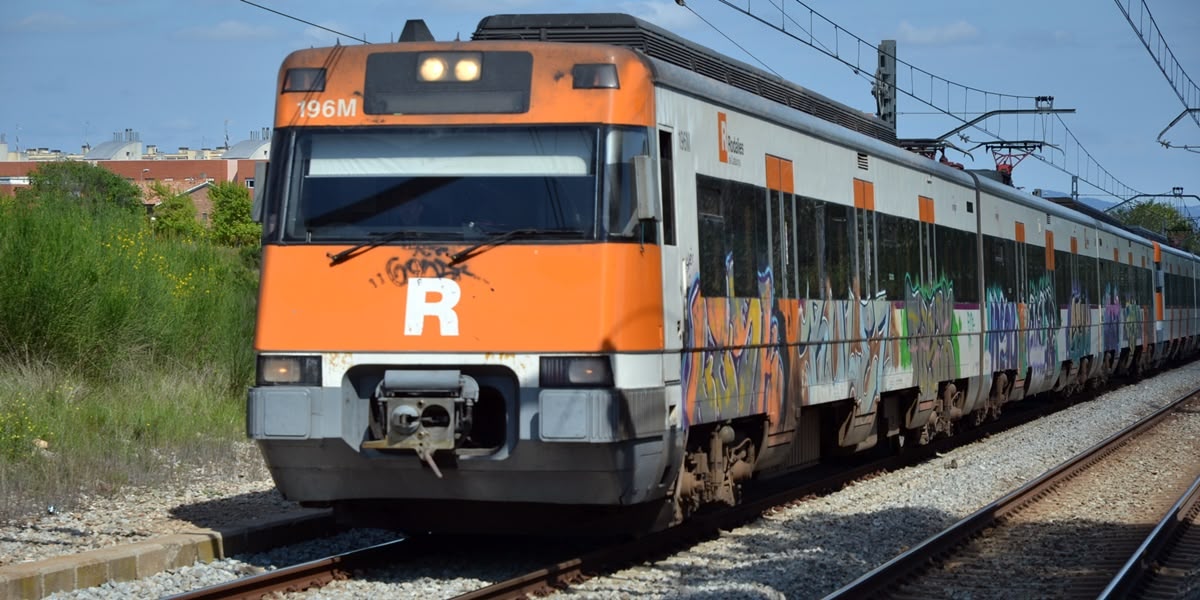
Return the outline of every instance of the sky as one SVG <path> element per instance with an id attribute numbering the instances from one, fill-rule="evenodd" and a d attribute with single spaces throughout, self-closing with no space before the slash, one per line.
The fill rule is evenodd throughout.
<path id="1" fill-rule="evenodd" d="M 1197 152 L 1161 147 L 1157 137 L 1185 108 L 1114 0 L 1015 0 L 995 2 L 863 0 L 728 0 L 686 0 L 686 8 L 671 0 L 443 0 L 439 2 L 399 0 L 254 0 L 258 4 L 312 23 L 308 24 L 235 0 L 1 0 L 0 17 L 0 130 L 11 148 L 45 148 L 76 152 L 84 143 L 99 144 L 128 128 L 139 132 L 142 142 L 164 149 L 214 147 L 243 140 L 272 123 L 275 81 L 281 60 L 292 50 L 340 43 L 388 42 L 398 36 L 406 19 L 423 18 L 437 40 L 468 39 L 481 18 L 492 14 L 554 12 L 626 12 L 739 60 L 773 71 L 786 79 L 862 111 L 875 112 L 875 102 L 863 73 L 741 12 L 749 1 L 752 12 L 802 38 L 810 28 L 816 45 L 830 47 L 851 64 L 874 65 L 873 51 L 853 44 L 850 34 L 869 42 L 894 38 L 899 60 L 956 85 L 932 85 L 917 72 L 901 64 L 901 86 L 963 114 L 990 108 L 1032 108 L 1032 100 L 997 103 L 996 96 L 961 94 L 957 85 L 1013 96 L 1054 96 L 1054 109 L 1076 109 L 1074 114 L 1035 116 L 993 118 L 951 140 L 963 150 L 995 138 L 1044 141 L 1041 160 L 1029 156 L 1015 168 L 1017 186 L 1070 192 L 1072 172 L 1080 175 L 1079 194 L 1112 201 L 1105 189 L 1126 198 L 1133 193 L 1164 194 L 1183 186 L 1183 193 L 1200 195 L 1200 125 L 1186 117 L 1163 136 L 1173 144 L 1197 144 Z M 1187 76 L 1200 83 L 1200 2 L 1193 0 L 1145 0 L 1164 38 Z M 900 138 L 936 138 L 962 123 L 902 94 L 898 104 Z M 996 163 L 982 146 L 965 155 L 951 149 L 946 156 L 971 168 L 991 168 Z M 1137 12 L 1143 0 L 1117 0 Z M 1200 202 L 1185 199 L 1182 208 L 1198 208 Z"/>

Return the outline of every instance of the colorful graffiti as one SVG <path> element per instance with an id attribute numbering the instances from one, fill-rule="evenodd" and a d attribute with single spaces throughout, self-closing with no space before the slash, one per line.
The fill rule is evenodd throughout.
<path id="1" fill-rule="evenodd" d="M 1057 355 L 1058 351 L 1056 339 L 1061 317 L 1055 299 L 1053 278 L 1047 274 L 1030 282 L 1029 297 L 1027 304 L 1027 318 L 1024 326 L 1027 331 L 1028 365 L 1033 380 L 1040 381 L 1055 377 L 1059 363 Z"/>
<path id="2" fill-rule="evenodd" d="M 1119 292 L 1114 284 L 1106 284 L 1102 300 L 1101 318 L 1102 324 L 1102 342 L 1104 350 L 1115 352 L 1120 348 L 1121 326 L 1122 312 Z"/>
<path id="3" fill-rule="evenodd" d="M 684 352 L 682 376 L 688 401 L 684 419 L 688 424 L 764 412 L 770 417 L 770 433 L 790 431 L 798 407 L 809 403 L 810 385 L 846 382 L 859 414 L 872 414 L 882 392 L 882 382 L 893 351 L 887 339 L 898 345 L 898 332 L 891 330 L 892 305 L 881 292 L 876 299 L 858 300 L 851 290 L 849 300 L 775 298 L 770 269 L 758 273 L 759 298 L 703 297 L 698 275 L 693 275 L 688 291 L 684 343 L 695 351 Z M 734 264 L 729 256 L 725 263 L 727 279 Z M 827 284 L 824 294 L 829 299 L 833 293 Z"/>
<path id="4" fill-rule="evenodd" d="M 787 374 L 780 352 L 780 320 L 772 309 L 774 303 L 770 270 L 759 274 L 760 298 L 708 298 L 701 296 L 699 277 L 694 277 L 689 287 L 684 343 L 697 351 L 683 353 L 682 375 L 688 404 L 684 414 L 685 424 L 766 412 L 775 428 L 785 422 L 785 384 Z M 733 268 L 730 256 L 726 262 L 727 273 Z"/>
<path id="5" fill-rule="evenodd" d="M 907 328 L 906 333 L 915 382 L 923 398 L 935 397 L 939 382 L 958 378 L 957 324 L 954 315 L 954 303 L 953 282 L 943 279 L 930 286 L 916 286 L 910 278 L 906 277 L 905 315 Z"/>
<path id="6" fill-rule="evenodd" d="M 886 341 L 890 332 L 892 306 L 881 292 L 875 299 L 858 299 L 855 291 L 849 291 L 849 300 L 810 299 L 795 303 L 795 312 L 785 313 L 798 325 L 793 338 L 801 343 L 796 349 L 793 363 L 805 382 L 812 384 L 819 383 L 848 382 L 850 387 L 849 395 L 855 399 L 857 414 L 871 414 L 882 391 L 883 374 L 889 362 L 890 348 Z M 810 400 L 805 389 L 801 396 L 802 403 L 807 404 Z M 832 290 L 826 288 L 825 297 L 832 298 Z"/>
<path id="7" fill-rule="evenodd" d="M 985 297 L 986 307 L 985 323 L 987 330 L 986 344 L 993 371 L 1008 370 L 1016 370 L 1022 368 L 1018 340 L 1019 317 L 1017 303 L 1008 301 L 1000 287 L 988 287 Z"/>
<path id="8" fill-rule="evenodd" d="M 1068 356 L 1077 364 L 1081 358 L 1092 354 L 1091 323 L 1092 318 L 1089 298 L 1086 290 L 1081 290 L 1077 282 L 1073 280 L 1070 302 L 1067 308 L 1066 336 Z"/>
<path id="9" fill-rule="evenodd" d="M 1125 338 L 1130 347 L 1149 343 L 1152 338 L 1147 331 L 1143 331 L 1143 329 L 1148 329 L 1149 322 L 1143 323 L 1144 313 L 1143 309 L 1138 305 L 1133 302 L 1128 302 L 1122 306 L 1121 317 L 1124 329 Z"/>

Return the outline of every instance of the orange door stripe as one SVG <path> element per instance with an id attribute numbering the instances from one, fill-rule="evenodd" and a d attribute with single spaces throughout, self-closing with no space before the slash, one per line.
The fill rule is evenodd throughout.
<path id="1" fill-rule="evenodd" d="M 1046 269 L 1051 271 L 1055 270 L 1054 236 L 1052 231 L 1048 230 L 1045 233 L 1045 254 L 1046 258 L 1045 263 Z"/>
<path id="2" fill-rule="evenodd" d="M 933 199 L 925 196 L 918 196 L 919 208 L 919 218 L 921 222 L 929 223 L 933 223 L 935 218 Z"/>

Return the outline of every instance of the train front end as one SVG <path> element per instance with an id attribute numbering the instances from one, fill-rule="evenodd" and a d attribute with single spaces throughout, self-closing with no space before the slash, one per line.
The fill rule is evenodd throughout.
<path id="1" fill-rule="evenodd" d="M 533 520 L 550 529 L 636 510 L 657 519 L 681 461 L 680 410 L 666 401 L 662 363 L 664 324 L 652 128 L 652 83 L 646 65 L 631 52 L 609 47 L 541 43 L 416 41 L 393 44 L 304 50 L 290 55 L 281 69 L 270 167 L 261 197 L 264 243 L 256 338 L 257 382 L 249 391 L 247 425 L 284 497 L 312 506 L 333 506 L 346 521 L 428 531 L 528 531 Z"/>

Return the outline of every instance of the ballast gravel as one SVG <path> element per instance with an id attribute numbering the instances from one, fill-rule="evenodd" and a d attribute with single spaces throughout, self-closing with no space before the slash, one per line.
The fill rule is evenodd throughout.
<path id="1" fill-rule="evenodd" d="M 795 505 L 654 563 L 643 564 L 585 582 L 551 597 L 561 599 L 673 598 L 816 598 L 826 595 L 997 498 L 1180 396 L 1200 382 L 1200 361 L 1121 388 L 1040 420 L 949 452 L 926 463 L 862 481 L 836 493 Z M 412 565 L 376 571 L 313 591 L 285 596 L 289 598 L 448 598 L 539 566 L 534 555 L 482 556 L 466 554 L 438 557 Z M 236 557 L 163 573 L 135 582 L 118 583 L 51 596 L 56 599 L 81 598 L 159 597 L 219 583 L 262 570 L 276 568 L 394 538 L 393 533 L 375 530 L 357 530 L 332 538 L 284 547 L 262 555 Z"/>

